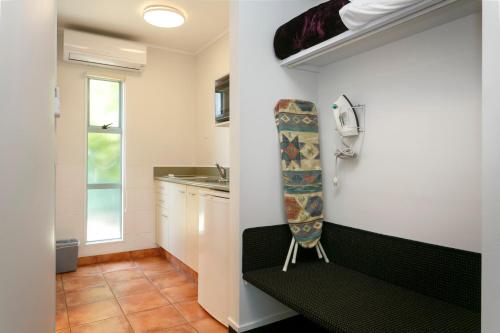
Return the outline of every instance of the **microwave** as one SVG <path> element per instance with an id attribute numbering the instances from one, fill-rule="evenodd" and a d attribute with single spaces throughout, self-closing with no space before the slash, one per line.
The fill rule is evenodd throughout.
<path id="1" fill-rule="evenodd" d="M 218 123 L 229 121 L 229 75 L 227 75 L 215 81 L 215 122 Z"/>

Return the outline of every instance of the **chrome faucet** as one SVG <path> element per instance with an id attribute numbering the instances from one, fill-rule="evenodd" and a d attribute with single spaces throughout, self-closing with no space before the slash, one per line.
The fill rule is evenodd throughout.
<path id="1" fill-rule="evenodd" d="M 215 165 L 217 169 L 219 177 L 218 180 L 221 181 L 227 181 L 227 173 L 226 169 L 222 167 L 217 163 Z"/>

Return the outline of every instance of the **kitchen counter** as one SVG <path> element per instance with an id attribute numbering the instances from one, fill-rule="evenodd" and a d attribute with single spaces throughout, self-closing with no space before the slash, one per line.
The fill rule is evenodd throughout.
<path id="1" fill-rule="evenodd" d="M 216 190 L 222 191 L 229 192 L 229 181 L 218 181 L 217 177 L 209 176 L 191 176 L 193 177 L 185 176 L 176 177 L 170 176 L 159 176 L 155 178 L 156 180 L 187 185 Z"/>

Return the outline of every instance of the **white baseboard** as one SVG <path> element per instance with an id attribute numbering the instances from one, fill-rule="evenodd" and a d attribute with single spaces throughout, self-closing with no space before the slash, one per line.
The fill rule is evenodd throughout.
<path id="1" fill-rule="evenodd" d="M 292 310 L 287 310 L 287 311 L 279 313 L 272 314 L 268 316 L 250 322 L 244 323 L 237 323 L 230 317 L 228 317 L 229 326 L 230 326 L 237 332 L 243 332 L 266 325 L 282 320 L 283 320 L 294 316 L 298 314 Z"/>

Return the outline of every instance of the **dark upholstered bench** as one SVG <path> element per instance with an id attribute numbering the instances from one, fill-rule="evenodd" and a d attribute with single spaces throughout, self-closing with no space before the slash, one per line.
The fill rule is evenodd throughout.
<path id="1" fill-rule="evenodd" d="M 281 271 L 289 245 L 291 234 L 287 225 L 281 225 L 246 229 L 243 234 L 243 279 L 291 308 L 308 319 L 331 332 L 376 332 L 455 333 L 480 332 L 481 268 L 480 254 L 382 235 L 325 222 L 323 230 L 322 243 L 331 261 L 329 265 L 317 259 L 316 251 L 299 249 L 296 265 L 290 265 L 286 273 Z"/>

